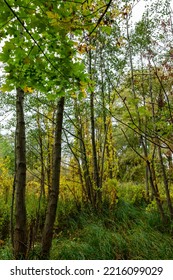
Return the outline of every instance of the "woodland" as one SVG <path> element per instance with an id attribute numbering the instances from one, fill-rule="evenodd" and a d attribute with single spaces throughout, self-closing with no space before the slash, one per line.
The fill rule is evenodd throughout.
<path id="1" fill-rule="evenodd" d="M 0 0 L 1 11 L 0 16 L 0 200 L 0 260 L 44 259 L 65 260 L 90 260 L 95 259 L 116 260 L 173 259 L 173 98 L 173 22 L 171 4 L 169 0 L 91 0 Z M 134 20 L 133 11 L 141 1 L 145 2 L 145 9 L 139 21 Z"/>

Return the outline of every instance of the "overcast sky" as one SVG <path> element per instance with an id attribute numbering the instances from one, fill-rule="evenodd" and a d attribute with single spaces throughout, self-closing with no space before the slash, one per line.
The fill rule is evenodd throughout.
<path id="1" fill-rule="evenodd" d="M 133 9 L 133 19 L 135 22 L 141 20 L 142 16 L 143 13 L 145 9 L 146 1 L 142 0 L 140 0 Z M 171 7 L 173 10 L 173 0 L 171 0 Z"/>

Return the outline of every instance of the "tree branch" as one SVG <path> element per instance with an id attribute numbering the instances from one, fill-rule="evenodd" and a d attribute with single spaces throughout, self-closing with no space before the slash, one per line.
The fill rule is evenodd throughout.
<path id="1" fill-rule="evenodd" d="M 96 29 L 99 25 L 103 18 L 107 12 L 112 2 L 112 0 L 110 0 L 108 4 L 106 5 L 106 9 L 105 10 L 100 17 L 97 22 L 95 26 L 91 32 L 89 34 L 90 37 L 91 35 Z"/>

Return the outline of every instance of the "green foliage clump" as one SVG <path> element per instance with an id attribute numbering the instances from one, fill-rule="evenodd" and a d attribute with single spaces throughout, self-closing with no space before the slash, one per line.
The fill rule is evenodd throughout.
<path id="1" fill-rule="evenodd" d="M 10 210 L 9 205 L 5 203 L 1 198 L 0 201 L 0 239 L 3 240 L 7 239 L 8 235 L 9 235 L 10 219 Z"/>
<path id="2" fill-rule="evenodd" d="M 128 183 L 122 183 L 120 186 L 120 183 L 117 187 L 118 197 L 122 198 L 124 201 L 137 205 L 143 205 L 141 204 L 146 203 L 146 197 L 143 185 L 135 184 L 130 182 Z"/>
<path id="3" fill-rule="evenodd" d="M 9 204 L 6 204 L 3 197 L 0 197 L 0 260 L 6 260 L 11 259 L 13 258 L 12 254 L 11 243 L 9 240 L 10 221 L 10 208 Z"/>
<path id="4" fill-rule="evenodd" d="M 13 256 L 11 243 L 12 242 L 8 241 L 2 245 L 0 245 L 0 260 L 13 260 Z"/>

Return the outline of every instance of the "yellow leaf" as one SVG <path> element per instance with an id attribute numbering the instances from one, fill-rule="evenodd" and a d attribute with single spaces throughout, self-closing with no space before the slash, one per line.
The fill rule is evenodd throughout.
<path id="1" fill-rule="evenodd" d="M 77 96 L 75 92 L 71 92 L 71 97 L 75 99 L 77 98 Z"/>
<path id="2" fill-rule="evenodd" d="M 87 86 L 87 82 L 83 81 L 80 81 L 80 85 L 83 87 L 86 87 Z"/>
<path id="3" fill-rule="evenodd" d="M 48 18 L 53 19 L 57 19 L 59 15 L 54 13 L 50 11 L 48 11 L 47 13 L 46 11 Z"/>
<path id="4" fill-rule="evenodd" d="M 32 93 L 33 91 L 34 90 L 30 87 L 25 86 L 23 89 L 25 93 Z"/>

